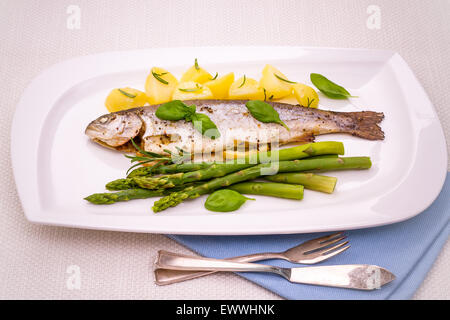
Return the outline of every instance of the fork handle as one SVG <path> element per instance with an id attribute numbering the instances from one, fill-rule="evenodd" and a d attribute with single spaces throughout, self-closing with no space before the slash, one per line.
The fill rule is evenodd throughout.
<path id="1" fill-rule="evenodd" d="M 160 253 L 155 263 L 156 268 L 162 268 L 174 270 L 182 270 L 191 271 L 195 270 L 206 271 L 221 271 L 244 272 L 264 272 L 275 273 L 284 276 L 281 268 L 273 266 L 241 262 L 228 261 L 226 260 L 197 257 L 182 256 L 168 252 L 164 252 L 164 255 Z"/>
<path id="2" fill-rule="evenodd" d="M 219 271 L 193 271 L 175 270 L 163 268 L 157 268 L 154 270 L 155 278 L 155 283 L 158 285 L 166 285 L 180 282 L 193 279 L 212 274 L 213 274 Z M 253 254 L 224 259 L 224 260 L 236 262 L 252 262 L 271 259 L 284 259 L 283 255 L 279 253 L 256 253 L 258 254 Z M 180 257 L 185 257 L 190 258 L 191 256 L 169 252 L 168 251 L 160 250 L 158 252 L 158 256 L 157 260 L 164 259 L 164 256 L 168 255 Z"/>

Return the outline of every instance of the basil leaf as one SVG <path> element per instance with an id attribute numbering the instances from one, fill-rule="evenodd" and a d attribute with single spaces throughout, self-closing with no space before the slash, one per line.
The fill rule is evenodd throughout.
<path id="1" fill-rule="evenodd" d="M 285 123 L 280 120 L 278 112 L 269 104 L 265 102 L 258 100 L 251 100 L 246 103 L 246 105 L 253 117 L 259 121 L 266 123 L 277 123 L 288 129 L 286 130 L 290 130 Z"/>
<path id="2" fill-rule="evenodd" d="M 346 89 L 339 85 L 331 81 L 322 75 L 315 73 L 311 73 L 310 76 L 311 82 L 325 95 L 330 98 L 335 99 L 345 99 L 349 97 L 354 97 Z"/>
<path id="3" fill-rule="evenodd" d="M 174 100 L 163 104 L 158 107 L 155 114 L 159 119 L 166 120 L 176 121 L 180 120 L 184 120 L 193 123 L 195 129 L 204 135 L 212 139 L 220 137 L 220 133 L 214 123 L 206 114 L 196 113 L 196 106 L 194 105 L 188 106 L 179 100 Z"/>
<path id="4" fill-rule="evenodd" d="M 191 114 L 194 114 L 196 111 L 196 106 L 194 105 L 188 106 L 189 109 Z"/>
<path id="5" fill-rule="evenodd" d="M 238 209 L 248 200 L 256 200 L 251 198 L 248 198 L 233 190 L 227 189 L 222 189 L 216 191 L 209 195 L 205 203 L 205 208 L 211 211 L 220 212 L 227 212 L 234 211 Z"/>
<path id="6" fill-rule="evenodd" d="M 214 123 L 207 115 L 200 113 L 194 113 L 191 117 L 191 121 L 192 121 L 195 129 L 203 135 L 213 139 L 220 137 L 220 133 L 217 127 Z"/>
<path id="7" fill-rule="evenodd" d="M 191 108 L 185 105 L 182 101 L 178 100 L 174 100 L 163 104 L 159 106 L 155 113 L 155 114 L 159 119 L 166 120 L 176 121 L 184 119 L 192 113 Z"/>

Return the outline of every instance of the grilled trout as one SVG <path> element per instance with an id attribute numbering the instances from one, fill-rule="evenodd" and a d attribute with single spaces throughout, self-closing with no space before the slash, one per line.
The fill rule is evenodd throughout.
<path id="1" fill-rule="evenodd" d="M 220 133 L 220 137 L 213 139 L 204 136 L 196 130 L 191 122 L 161 120 L 155 116 L 155 112 L 159 105 L 147 106 L 103 115 L 90 123 L 84 132 L 94 141 L 104 146 L 123 151 L 136 151 L 131 144 L 131 139 L 139 143 L 144 150 L 161 154 L 167 153 L 163 150 L 177 151 L 177 147 L 189 153 L 200 153 L 215 152 L 235 148 L 236 144 L 257 145 L 261 146 L 274 143 L 281 145 L 293 142 L 312 142 L 316 135 L 335 133 L 344 133 L 370 140 L 384 140 L 384 133 L 378 124 L 384 119 L 383 113 L 369 111 L 355 112 L 338 112 L 315 109 L 274 102 L 269 102 L 279 114 L 280 118 L 291 130 L 288 130 L 278 124 L 272 123 L 263 123 L 253 118 L 245 105 L 246 100 L 192 100 L 183 102 L 187 105 L 197 105 L 197 112 L 206 114 L 216 125 Z"/>

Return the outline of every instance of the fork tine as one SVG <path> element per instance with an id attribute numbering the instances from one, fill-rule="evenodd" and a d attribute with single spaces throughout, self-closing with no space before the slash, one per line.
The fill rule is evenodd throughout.
<path id="1" fill-rule="evenodd" d="M 301 262 L 304 264 L 315 264 L 331 258 L 341 253 L 351 247 L 350 246 L 350 245 L 343 247 L 340 245 L 334 247 L 334 249 L 341 247 L 340 249 L 336 250 L 328 250 L 326 251 L 330 253 L 325 253 L 317 254 L 314 258 Z M 349 241 L 345 242 L 348 243 L 348 242 Z"/>
<path id="2" fill-rule="evenodd" d="M 319 245 L 315 245 L 315 246 L 304 251 L 303 254 L 307 255 L 314 252 L 319 251 L 320 251 L 320 249 L 329 247 L 330 246 L 333 244 L 343 240 L 346 239 L 346 236 L 342 236 L 325 242 L 319 242 Z"/>
<path id="3" fill-rule="evenodd" d="M 331 252 L 334 251 L 334 250 L 344 246 L 345 245 L 349 243 L 349 241 L 345 241 L 343 242 L 338 244 L 330 248 L 327 248 L 322 251 L 318 251 L 322 254 L 320 255 L 326 255 L 326 254 Z"/>
<path id="4" fill-rule="evenodd" d="M 342 231 L 330 235 L 324 236 L 313 240 L 320 242 L 318 243 L 323 243 L 328 241 L 336 237 L 342 236 L 344 233 L 344 231 Z"/>
<path id="5" fill-rule="evenodd" d="M 325 246 L 327 246 L 331 243 L 329 241 L 344 234 L 344 232 L 340 232 L 332 234 L 313 239 L 307 241 L 297 246 L 295 250 L 302 250 L 303 254 L 307 252 L 315 250 Z M 291 248 L 287 250 L 286 249 L 287 252 L 295 248 Z"/>
<path id="6" fill-rule="evenodd" d="M 331 252 L 322 254 L 322 256 L 326 257 L 326 259 L 330 258 L 348 249 L 352 245 L 348 245 L 346 246 L 341 248 L 337 250 L 335 250 Z"/>
<path id="7" fill-rule="evenodd" d="M 331 247 L 329 246 L 323 246 L 320 248 L 316 248 L 312 250 L 308 251 L 304 253 L 303 254 L 305 258 L 313 259 L 318 256 L 322 255 L 326 255 L 328 253 L 345 245 L 349 243 L 349 241 L 346 241 L 339 243 Z"/>

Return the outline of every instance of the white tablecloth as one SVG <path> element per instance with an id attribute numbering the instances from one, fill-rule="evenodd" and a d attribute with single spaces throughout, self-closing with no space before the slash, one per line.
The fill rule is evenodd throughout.
<path id="1" fill-rule="evenodd" d="M 94 231 L 33 225 L 26 221 L 16 192 L 12 174 L 9 150 L 11 122 L 15 108 L 27 83 L 45 68 L 71 57 L 114 50 L 125 50 L 156 47 L 246 45 L 289 45 L 379 48 L 395 50 L 405 58 L 425 88 L 436 108 L 443 125 L 447 140 L 450 141 L 450 23 L 450 1 L 443 0 L 423 1 L 360 0 L 260 1 L 233 0 L 219 1 L 206 0 L 172 1 L 110 1 L 64 0 L 60 1 L 2 0 L 0 4 L 0 115 L 1 170 L 0 219 L 0 298 L 79 299 L 130 299 L 278 299 L 276 295 L 233 274 L 221 274 L 170 286 L 158 287 L 154 285 L 151 263 L 157 250 L 162 248 L 178 252 L 189 251 L 162 235 Z M 448 242 L 414 299 L 450 299 L 450 246 Z M 73 20 L 67 21 L 76 11 L 80 9 L 80 29 Z M 72 282 L 74 274 L 79 274 L 80 282 Z M 48 88 L 48 94 L 52 94 L 52 88 Z"/>

